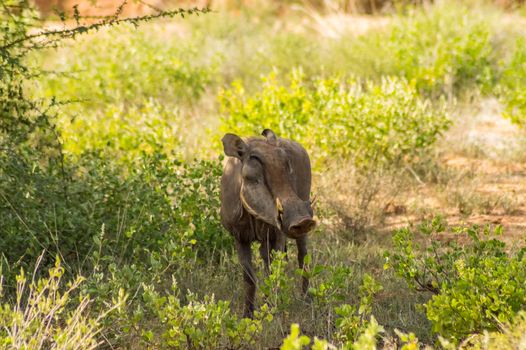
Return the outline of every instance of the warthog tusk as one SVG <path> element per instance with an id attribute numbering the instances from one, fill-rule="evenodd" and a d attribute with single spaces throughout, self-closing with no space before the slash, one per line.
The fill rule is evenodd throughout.
<path id="1" fill-rule="evenodd" d="M 279 213 L 283 213 L 283 207 L 281 202 L 279 198 L 276 198 L 276 206 Z"/>

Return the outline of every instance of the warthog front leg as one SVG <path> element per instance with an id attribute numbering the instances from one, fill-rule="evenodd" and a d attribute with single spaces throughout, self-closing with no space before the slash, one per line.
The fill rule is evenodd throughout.
<path id="1" fill-rule="evenodd" d="M 270 266 L 272 262 L 274 256 L 274 252 L 278 251 L 286 253 L 286 241 L 285 236 L 279 232 L 274 235 L 266 235 L 261 243 L 260 250 L 260 254 L 264 262 L 265 267 L 265 271 L 268 275 L 270 272 Z"/>
<path id="2" fill-rule="evenodd" d="M 296 240 L 298 252 L 298 260 L 299 268 L 303 270 L 304 271 L 306 270 L 304 261 L 305 257 L 307 254 L 307 236 L 302 236 L 304 237 L 299 238 Z M 302 279 L 302 291 L 306 294 L 308 290 L 309 285 L 309 281 L 307 277 L 303 276 Z"/>
<path id="3" fill-rule="evenodd" d="M 267 276 L 270 274 L 270 266 L 272 262 L 272 252 L 270 251 L 272 246 L 271 241 L 270 243 L 268 239 L 261 241 L 260 250 L 260 254 L 264 263 L 265 272 Z"/>
<path id="4" fill-rule="evenodd" d="M 236 242 L 236 247 L 238 255 L 238 258 L 243 270 L 243 275 L 245 287 L 245 298 L 244 317 L 252 318 L 253 316 L 255 300 L 256 284 L 256 279 L 252 265 L 252 261 L 250 244 Z"/>

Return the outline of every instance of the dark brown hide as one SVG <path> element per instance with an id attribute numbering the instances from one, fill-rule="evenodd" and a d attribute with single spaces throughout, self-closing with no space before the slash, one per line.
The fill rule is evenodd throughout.
<path id="1" fill-rule="evenodd" d="M 304 267 L 304 258 L 307 252 L 307 234 L 315 225 L 310 204 L 311 172 L 310 161 L 307 153 L 301 145 L 293 141 L 277 137 L 271 130 L 266 129 L 263 133 L 265 138 L 254 137 L 243 140 L 236 135 L 226 134 L 222 139 L 227 160 L 225 164 L 221 181 L 221 219 L 223 226 L 235 237 L 240 264 L 242 265 L 245 284 L 245 316 L 251 317 L 253 313 L 256 284 L 255 277 L 251 261 L 251 243 L 255 241 L 261 242 L 260 250 L 267 272 L 271 263 L 272 251 L 284 251 L 287 237 L 296 240 L 300 268 Z M 305 293 L 308 287 L 308 280 L 304 278 L 302 286 Z"/>

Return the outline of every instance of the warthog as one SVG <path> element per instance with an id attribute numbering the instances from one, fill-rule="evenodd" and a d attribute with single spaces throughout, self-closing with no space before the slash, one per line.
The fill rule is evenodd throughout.
<path id="1" fill-rule="evenodd" d="M 224 167 L 221 182 L 221 223 L 234 237 L 240 264 L 242 265 L 245 284 L 245 301 L 244 316 L 252 317 L 254 309 L 256 282 L 251 260 L 251 242 L 260 241 L 260 252 L 268 274 L 273 251 L 285 251 L 286 237 L 296 240 L 298 251 L 298 260 L 300 268 L 304 269 L 304 258 L 307 253 L 307 234 L 315 225 L 310 199 L 311 177 L 311 168 L 308 154 L 300 144 L 287 139 L 279 138 L 269 129 L 265 129 L 262 134 L 266 138 L 252 137 L 244 140 L 233 134 L 226 134 L 222 139 L 225 154 L 229 156 Z M 301 289 L 306 292 L 308 288 L 308 281 L 304 276 Z"/>

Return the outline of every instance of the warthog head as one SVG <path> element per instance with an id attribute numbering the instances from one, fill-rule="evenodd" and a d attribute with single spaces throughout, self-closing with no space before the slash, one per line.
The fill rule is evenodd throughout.
<path id="1" fill-rule="evenodd" d="M 244 208 L 254 217 L 278 228 L 285 233 L 288 237 L 296 239 L 305 235 L 315 226 L 310 200 L 303 200 L 299 197 L 294 184 L 301 180 L 303 174 L 297 173 L 294 167 L 294 155 L 276 136 L 271 130 L 266 129 L 263 134 L 267 139 L 251 138 L 246 142 L 236 135 L 227 133 L 222 139 L 225 155 L 238 158 L 242 162 L 240 198 Z"/>

